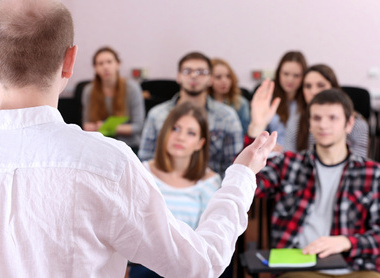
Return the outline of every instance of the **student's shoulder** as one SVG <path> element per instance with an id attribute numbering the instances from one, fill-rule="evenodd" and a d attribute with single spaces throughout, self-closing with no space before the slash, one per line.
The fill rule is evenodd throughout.
<path id="1" fill-rule="evenodd" d="M 222 103 L 214 100 L 210 101 L 210 108 L 214 114 L 221 118 L 233 119 L 237 119 L 238 121 L 238 116 L 236 110 L 228 105 L 223 103 Z"/>
<path id="2" fill-rule="evenodd" d="M 127 80 L 126 78 L 127 89 L 130 93 L 130 91 L 135 92 L 141 93 L 142 91 L 140 84 L 136 81 L 132 79 L 128 78 Z"/>
<path id="3" fill-rule="evenodd" d="M 166 101 L 156 105 L 150 109 L 147 116 L 150 120 L 155 119 L 166 119 L 166 117 L 169 113 L 174 107 L 175 105 L 172 100 L 168 100 Z"/>

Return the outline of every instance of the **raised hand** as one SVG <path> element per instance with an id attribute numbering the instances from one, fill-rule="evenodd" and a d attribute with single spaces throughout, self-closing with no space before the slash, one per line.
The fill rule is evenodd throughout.
<path id="1" fill-rule="evenodd" d="M 234 164 L 241 164 L 246 166 L 250 168 L 256 174 L 266 165 L 266 161 L 270 152 L 272 151 L 276 143 L 277 135 L 275 131 L 269 136 L 268 132 L 264 131 L 257 137 L 255 141 L 244 149 L 235 159 Z"/>
<path id="2" fill-rule="evenodd" d="M 275 114 L 278 107 L 280 103 L 280 98 L 276 98 L 272 101 L 274 86 L 274 82 L 268 79 L 266 79 L 256 91 L 251 101 L 251 121 L 248 130 L 248 136 L 252 137 L 256 137 L 264 130 L 271 120 Z"/>

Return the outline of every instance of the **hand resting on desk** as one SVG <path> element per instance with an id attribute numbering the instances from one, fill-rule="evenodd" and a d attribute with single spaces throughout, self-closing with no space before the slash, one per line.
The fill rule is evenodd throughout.
<path id="1" fill-rule="evenodd" d="M 319 259 L 320 258 L 324 258 L 330 255 L 339 253 L 350 250 L 351 248 L 351 243 L 346 236 L 340 235 L 338 236 L 327 236 L 321 237 L 311 243 L 303 249 L 303 253 L 306 254 L 318 254 Z"/>

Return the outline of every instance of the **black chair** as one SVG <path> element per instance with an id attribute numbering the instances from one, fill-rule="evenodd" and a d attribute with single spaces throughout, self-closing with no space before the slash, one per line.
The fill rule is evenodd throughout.
<path id="1" fill-rule="evenodd" d="M 171 99 L 175 93 L 179 92 L 180 88 L 179 84 L 174 80 L 159 79 L 155 80 L 145 80 L 141 82 L 141 87 L 143 91 L 145 101 L 145 105 L 146 113 L 154 106 L 167 100 Z"/>
<path id="2" fill-rule="evenodd" d="M 58 109 L 60 112 L 65 122 L 69 124 L 75 124 L 81 126 L 82 122 L 82 106 L 80 102 L 78 102 L 75 98 L 69 97 L 71 98 L 60 98 L 58 102 Z"/>
<path id="3" fill-rule="evenodd" d="M 240 87 L 241 92 L 242 96 L 246 98 L 250 103 L 251 99 L 252 101 L 253 93 L 251 92 L 247 89 L 243 87 Z"/>
<path id="4" fill-rule="evenodd" d="M 370 118 L 371 112 L 371 104 L 369 91 L 363 88 L 350 86 L 342 86 L 341 89 L 350 97 L 353 102 L 355 110 L 360 113 L 363 117 L 367 119 L 367 122 Z"/>
<path id="5" fill-rule="evenodd" d="M 87 81 L 82 81 L 77 84 L 74 90 L 74 94 L 73 97 L 65 98 L 60 98 L 58 104 L 58 109 L 60 112 L 65 122 L 68 123 L 76 124 L 80 126 L 82 125 L 82 105 L 81 98 L 83 89 L 87 84 L 91 82 L 90 80 L 85 80 Z"/>
<path id="6" fill-rule="evenodd" d="M 74 90 L 74 98 L 75 98 L 81 102 L 82 94 L 84 88 L 87 84 L 91 83 L 92 80 L 86 80 L 78 82 Z"/>

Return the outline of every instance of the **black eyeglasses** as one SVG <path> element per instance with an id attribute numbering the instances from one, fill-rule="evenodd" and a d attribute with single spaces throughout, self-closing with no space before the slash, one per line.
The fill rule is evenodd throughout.
<path id="1" fill-rule="evenodd" d="M 191 75 L 193 73 L 197 76 L 205 76 L 210 74 L 210 71 L 207 69 L 197 69 L 185 68 L 181 70 L 181 73 L 186 76 Z"/>

